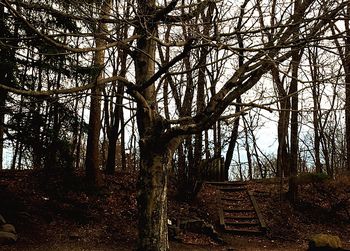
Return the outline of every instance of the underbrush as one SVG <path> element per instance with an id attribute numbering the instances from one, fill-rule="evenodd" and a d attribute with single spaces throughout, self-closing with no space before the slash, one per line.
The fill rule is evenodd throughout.
<path id="1" fill-rule="evenodd" d="M 300 185 L 300 201 L 299 206 L 303 206 L 304 209 L 315 210 L 318 212 L 318 217 L 322 220 L 331 220 L 339 222 L 339 221 L 344 222 L 342 221 L 350 222 L 350 176 L 342 176 L 335 179 L 326 178 L 314 180 L 314 181 L 306 184 Z"/>

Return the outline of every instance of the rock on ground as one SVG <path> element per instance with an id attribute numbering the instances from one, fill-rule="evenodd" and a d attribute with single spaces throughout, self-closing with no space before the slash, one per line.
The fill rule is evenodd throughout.
<path id="1" fill-rule="evenodd" d="M 335 235 L 325 234 L 317 234 L 313 236 L 312 236 L 309 242 L 309 249 L 310 251 L 323 250 L 341 250 L 342 246 L 341 241 L 339 237 Z"/>
<path id="2" fill-rule="evenodd" d="M 15 243 L 17 240 L 17 235 L 13 233 L 8 232 L 0 231 L 0 245 L 9 244 Z"/>

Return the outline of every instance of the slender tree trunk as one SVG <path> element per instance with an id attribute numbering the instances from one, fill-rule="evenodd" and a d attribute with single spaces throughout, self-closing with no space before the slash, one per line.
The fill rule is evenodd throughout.
<path id="1" fill-rule="evenodd" d="M 238 167 L 240 179 L 242 181 L 244 180 L 243 171 L 242 172 L 241 157 L 240 158 L 241 154 L 240 156 L 239 144 L 237 148 L 238 162 Z"/>
<path id="2" fill-rule="evenodd" d="M 71 143 L 71 147 L 70 152 L 71 156 L 73 156 L 75 162 L 79 161 L 78 160 L 76 154 L 76 150 L 78 145 L 79 127 L 79 122 L 78 109 L 80 101 L 79 99 L 75 99 L 74 104 L 74 112 L 75 116 L 74 117 L 74 121 L 72 131 L 73 137 Z M 75 86 L 78 87 L 79 85 L 79 77 L 78 73 L 76 73 L 75 78 Z M 77 65 L 79 61 L 79 54 L 77 54 L 75 58 Z M 77 39 L 77 46 L 79 43 L 79 39 Z M 72 164 L 73 168 L 77 165 Z"/>
<path id="3" fill-rule="evenodd" d="M 124 116 L 124 112 L 121 112 L 120 116 L 121 130 L 120 134 L 121 134 L 121 166 L 121 170 L 126 171 L 127 171 L 126 153 L 125 150 L 125 133 Z"/>
<path id="4" fill-rule="evenodd" d="M 332 177 L 333 177 L 333 174 L 330 159 L 330 154 L 329 147 L 328 142 L 329 144 L 329 137 L 328 139 L 323 135 L 321 144 L 324 158 L 326 171 L 329 176 Z"/>
<path id="5" fill-rule="evenodd" d="M 106 174 L 114 174 L 116 167 L 116 147 L 119 135 L 119 125 L 121 125 L 121 146 L 120 151 L 121 155 L 121 162 L 122 170 L 126 170 L 125 152 L 125 148 L 124 143 L 125 145 L 124 134 L 124 124 L 123 107 L 124 83 L 118 82 L 116 102 L 113 115 L 112 124 L 107 133 L 109 142 L 108 147 L 108 153 L 106 167 Z M 122 77 L 125 77 L 127 72 L 127 54 L 122 50 L 118 50 L 118 62 L 120 66 L 120 70 L 117 74 Z M 129 27 L 125 26 L 121 31 L 121 37 L 123 38 L 127 37 Z M 128 6 L 126 12 L 129 13 L 129 9 L 132 6 Z"/>
<path id="6" fill-rule="evenodd" d="M 60 129 L 61 125 L 60 124 L 58 101 L 59 101 L 58 94 L 53 97 L 54 102 L 53 102 L 49 113 L 53 118 L 52 128 L 50 128 L 53 132 L 50 136 L 48 142 L 48 151 L 44 159 L 44 167 L 47 169 L 51 168 L 55 168 L 57 167 L 57 163 L 58 145 Z M 55 88 L 59 89 L 59 86 L 61 81 L 62 73 L 61 72 L 57 74 L 56 84 L 57 85 L 52 87 Z M 63 58 L 60 58 L 60 60 L 58 64 L 59 69 L 62 69 L 63 63 L 64 63 Z"/>
<path id="7" fill-rule="evenodd" d="M 234 123 L 230 138 L 228 149 L 226 153 L 226 157 L 224 165 L 225 174 L 227 181 L 228 179 L 230 166 L 232 161 L 233 155 L 234 150 L 238 136 L 238 132 L 240 120 L 240 116 L 237 116 L 234 121 Z M 248 2 L 249 1 L 245 0 L 241 7 L 241 9 L 237 27 L 237 31 L 241 31 L 242 22 L 245 11 L 245 8 Z M 238 44 L 240 49 L 241 49 L 245 48 L 244 47 L 243 39 L 240 33 L 238 32 L 237 34 Z M 239 67 L 241 67 L 244 63 L 244 51 L 240 50 L 238 59 L 239 61 Z M 235 109 L 235 113 L 239 113 L 241 108 L 238 104 Z M 238 97 L 236 101 L 239 105 L 242 102 L 241 97 Z"/>
<path id="8" fill-rule="evenodd" d="M 104 50 L 99 50 L 95 52 L 94 61 L 95 65 L 98 70 L 98 74 L 96 78 L 95 86 L 91 90 L 91 96 L 90 109 L 89 124 L 87 144 L 86 152 L 85 169 L 87 181 L 90 186 L 94 187 L 98 187 L 102 185 L 102 179 L 101 172 L 99 166 L 100 163 L 99 158 L 100 153 L 99 150 L 99 141 L 101 126 L 101 90 L 97 83 L 101 79 L 103 78 L 104 58 L 105 52 Z M 100 14 L 101 18 L 108 18 L 108 14 L 111 8 L 112 0 L 104 0 L 101 5 Z M 102 38 L 96 36 L 95 40 L 97 48 L 106 45 L 106 41 Z M 97 29 L 97 33 L 101 34 L 106 32 L 107 28 L 106 24 L 99 23 Z"/>
<path id="9" fill-rule="evenodd" d="M 205 157 L 206 159 L 210 159 L 210 155 L 209 140 L 209 135 L 208 130 L 205 130 L 204 134 L 205 150 L 204 149 L 205 153 Z"/>
<path id="10" fill-rule="evenodd" d="M 350 174 L 350 23 L 348 18 L 344 19 L 345 31 L 346 37 L 345 35 L 343 41 L 345 45 L 343 50 L 343 45 L 339 42 L 337 38 L 334 39 L 338 52 L 342 61 L 344 71 L 345 75 L 345 150 L 346 148 L 345 155 L 345 168 Z M 350 3 L 348 3 L 346 9 L 346 13 L 348 17 L 350 14 Z M 333 26 L 331 27 L 333 35 L 337 34 Z M 323 136 L 321 134 L 321 139 Z"/>
<path id="11" fill-rule="evenodd" d="M 243 119 L 244 123 L 244 127 L 245 139 L 245 146 L 247 158 L 248 166 L 248 176 L 249 180 L 252 180 L 253 178 L 253 172 L 252 161 L 249 143 L 248 131 L 248 127 L 246 119 Z"/>
<path id="12" fill-rule="evenodd" d="M 203 46 L 200 50 L 199 63 L 200 66 L 198 75 L 197 88 L 197 100 L 196 98 L 197 114 L 203 111 L 205 104 L 205 98 L 206 76 L 206 70 L 207 56 L 209 51 L 207 46 Z M 199 170 L 196 170 L 198 168 L 201 166 L 202 157 L 203 153 L 203 131 L 195 135 L 194 159 L 194 166 L 190 167 L 195 170 L 193 171 L 194 177 L 192 177 L 194 183 Z M 212 22 L 211 21 L 214 9 L 209 7 L 206 14 L 203 10 L 202 16 L 203 22 L 208 24 L 204 26 L 203 33 L 204 36 L 209 36 L 209 33 L 212 27 Z M 215 93 L 215 83 L 212 83 L 212 93 Z M 217 124 L 214 124 L 214 133 L 216 134 L 217 132 L 215 128 Z M 216 145 L 214 148 L 220 147 Z M 215 145 L 215 140 L 214 143 Z"/>
<path id="13" fill-rule="evenodd" d="M 3 157 L 4 137 L 4 131 L 5 111 L 5 106 L 6 102 L 7 92 L 1 89 L 0 94 L 0 170 L 4 169 L 3 168 Z M 0 7 L 0 33 L 5 34 L 5 26 L 4 19 L 5 21 L 4 14 L 4 7 L 2 4 Z M 6 63 L 2 62 L 0 64 L 0 80 L 1 82 L 6 84 Z M 2 47 L 0 50 L 0 58 L 3 60 L 7 57 L 5 49 Z"/>
<path id="14" fill-rule="evenodd" d="M 195 135 L 194 152 L 194 165 L 189 167 L 191 168 L 190 174 L 191 172 L 190 178 L 192 185 L 194 185 L 196 180 L 199 175 L 200 171 L 199 168 L 201 165 L 203 149 L 203 134 L 204 133 L 200 132 L 199 133 Z M 197 91 L 196 105 L 197 109 L 197 114 L 198 114 L 203 111 L 205 103 L 205 72 L 204 74 L 205 69 L 200 67 L 197 85 L 198 86 Z M 206 54 L 204 57 L 202 53 L 202 62 L 204 67 L 206 61 L 205 60 Z"/>
<path id="15" fill-rule="evenodd" d="M 260 178 L 262 179 L 266 178 L 266 167 L 264 171 L 263 168 L 263 166 L 260 160 L 258 152 L 258 148 L 255 135 L 254 136 L 254 131 L 251 129 L 249 130 L 252 138 L 253 144 L 254 153 L 256 161 L 256 166 L 258 167 L 260 174 Z"/>
<path id="16" fill-rule="evenodd" d="M 345 61 L 344 59 L 345 65 L 344 64 L 345 73 L 345 115 L 346 137 L 346 168 L 349 173 L 350 171 L 350 27 L 349 20 L 345 18 L 346 39 L 345 38 L 346 43 L 345 48 Z M 347 14 L 349 17 L 350 13 L 350 2 L 347 7 Z"/>
<path id="17" fill-rule="evenodd" d="M 13 155 L 12 160 L 11 166 L 11 170 L 15 170 L 16 168 L 16 162 L 18 154 L 18 152 L 20 144 L 19 140 L 17 139 L 16 141 Z"/>
<path id="18" fill-rule="evenodd" d="M 319 78 L 317 62 L 317 47 L 315 53 L 311 53 L 311 51 L 310 50 L 309 56 L 311 75 L 313 83 L 311 89 L 312 87 L 313 101 L 313 115 L 314 137 L 314 142 L 315 165 L 316 173 L 321 173 L 322 171 L 320 156 L 320 138 L 319 119 L 320 121 L 319 114 L 319 108 L 320 88 L 319 86 L 320 84 L 318 80 Z"/>
<path id="19" fill-rule="evenodd" d="M 19 153 L 18 162 L 17 169 L 20 170 L 22 169 L 22 161 L 24 149 L 23 145 L 21 142 L 19 149 Z"/>
<path id="20" fill-rule="evenodd" d="M 4 169 L 3 168 L 3 157 L 4 139 L 4 131 L 5 113 L 5 108 L 7 93 L 3 91 L 0 94 L 0 170 Z M 0 80 L 2 79 L 1 77 Z"/>
<path id="21" fill-rule="evenodd" d="M 41 108 L 43 103 L 40 99 L 35 103 L 31 104 L 33 112 L 32 111 L 31 123 L 33 134 L 32 150 L 33 160 L 33 169 L 37 169 L 42 168 L 43 149 L 43 145 L 45 145 L 44 139 L 44 135 L 42 134 L 40 129 L 44 122 L 42 116 L 41 112 Z M 40 78 L 42 73 L 43 72 L 39 71 L 39 81 L 41 81 Z M 41 88 L 39 85 L 38 89 L 40 92 Z"/>
<path id="22" fill-rule="evenodd" d="M 87 181 L 90 186 L 95 187 L 99 187 L 102 183 L 102 179 L 99 167 L 100 160 L 99 159 L 99 139 L 101 126 L 100 123 L 100 115 L 101 111 L 100 102 L 100 98 L 101 92 L 97 86 L 92 88 L 91 92 L 90 113 L 89 121 L 88 136 L 86 148 L 86 152 L 85 169 Z"/>
<path id="23" fill-rule="evenodd" d="M 108 134 L 109 143 L 108 146 L 108 154 L 106 166 L 106 173 L 109 174 L 113 174 L 115 173 L 116 161 L 116 145 L 118 140 L 119 130 L 119 126 L 121 118 L 121 114 L 123 113 L 122 102 L 123 104 L 124 84 L 120 82 L 119 81 L 117 91 L 116 108 L 115 106 L 113 117 L 114 115 L 113 123 Z M 123 77 L 126 75 L 126 56 L 124 52 L 121 58 L 121 69 L 119 75 Z"/>
<path id="24" fill-rule="evenodd" d="M 51 169 L 57 167 L 57 156 L 58 150 L 57 146 L 59 135 L 60 128 L 59 119 L 59 114 L 58 108 L 56 103 L 54 103 L 52 108 L 50 109 L 51 111 L 50 112 L 53 117 L 52 125 L 52 129 L 50 128 L 53 132 L 50 136 L 48 140 L 48 151 L 45 157 L 44 158 L 44 168 L 47 169 Z"/>
<path id="25" fill-rule="evenodd" d="M 217 123 L 217 128 L 216 126 L 217 132 L 217 141 L 215 146 L 216 150 L 215 154 L 217 157 L 221 157 L 221 149 L 222 151 L 221 146 L 221 124 L 220 119 Z"/>
<path id="26" fill-rule="evenodd" d="M 75 166 L 75 170 L 80 170 L 80 161 L 83 159 L 81 155 L 82 144 L 82 140 L 84 135 L 84 129 L 83 131 L 84 125 L 84 121 L 85 109 L 87 101 L 87 97 L 85 97 L 83 102 L 81 118 L 79 125 L 79 129 L 77 143 L 75 154 L 75 160 L 76 158 Z"/>
<path id="27" fill-rule="evenodd" d="M 291 115 L 291 143 L 290 166 L 290 170 L 289 189 L 288 194 L 289 192 L 289 198 L 292 203 L 296 203 L 298 196 L 298 185 L 296 181 L 296 177 L 298 174 L 298 163 L 299 149 L 298 128 L 299 130 L 298 118 L 299 114 L 298 109 L 298 71 L 303 51 L 304 50 L 299 50 L 295 48 L 292 56 L 292 60 L 291 64 L 292 68 L 292 77 L 290 87 L 290 93 L 292 98 L 291 105 L 292 110 Z M 295 9 L 297 9 L 300 3 L 299 0 L 295 2 Z"/>
<path id="28" fill-rule="evenodd" d="M 289 149 L 288 136 L 288 131 L 290 112 L 290 101 L 288 96 L 283 86 L 283 83 L 280 78 L 278 68 L 273 68 L 272 73 L 274 81 L 277 87 L 278 93 L 280 100 L 280 108 L 278 124 L 278 139 L 277 162 L 277 176 L 283 178 L 284 175 L 289 175 L 289 154 L 288 147 Z"/>
<path id="29" fill-rule="evenodd" d="M 177 163 L 178 171 L 178 175 L 179 185 L 178 189 L 180 193 L 182 193 L 186 190 L 185 187 L 187 183 L 186 166 L 186 159 L 184 151 L 184 144 L 182 143 L 177 150 L 178 159 Z"/>
<path id="30" fill-rule="evenodd" d="M 234 149 L 236 145 L 236 143 L 238 136 L 238 131 L 240 118 L 239 116 L 235 118 L 233 127 L 230 138 L 228 149 L 226 153 L 225 166 L 224 168 L 225 172 L 226 179 L 228 180 L 229 175 L 229 171 L 233 156 Z M 240 111 L 240 107 L 238 106 L 236 106 L 236 112 L 238 112 Z M 238 100 L 237 98 L 237 103 L 240 103 L 241 101 L 240 97 Z"/>

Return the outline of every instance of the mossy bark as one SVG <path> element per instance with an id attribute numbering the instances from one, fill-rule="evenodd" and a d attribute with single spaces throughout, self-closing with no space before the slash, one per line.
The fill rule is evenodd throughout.
<path id="1" fill-rule="evenodd" d="M 161 149 L 163 146 L 150 145 L 149 142 L 145 141 L 140 143 L 140 174 L 138 186 L 139 191 L 138 196 L 139 222 L 139 241 L 137 250 L 142 251 L 162 251 L 169 250 L 167 230 L 167 193 L 168 173 L 170 161 L 170 156 Z"/>

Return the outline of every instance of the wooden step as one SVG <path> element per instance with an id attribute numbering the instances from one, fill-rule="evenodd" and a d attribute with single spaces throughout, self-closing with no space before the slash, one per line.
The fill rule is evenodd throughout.
<path id="1" fill-rule="evenodd" d="M 223 208 L 243 208 L 247 207 L 247 208 L 251 208 L 253 207 L 248 207 L 247 204 L 247 203 L 240 202 L 234 203 L 228 203 L 222 202 L 221 204 Z"/>
<path id="2" fill-rule="evenodd" d="M 234 182 L 230 181 L 232 182 L 205 182 L 205 184 L 207 184 L 217 186 L 245 186 L 246 184 L 246 183 L 238 181 L 232 181 Z"/>
<path id="3" fill-rule="evenodd" d="M 222 191 L 218 195 L 218 204 L 220 224 L 225 231 L 235 234 L 259 235 L 264 234 L 266 230 L 266 226 L 263 220 L 262 215 L 260 211 L 257 203 L 252 192 L 249 191 L 246 186 L 242 183 L 238 183 L 233 184 L 228 182 L 224 183 L 220 182 L 206 182 L 209 184 L 215 185 L 219 191 Z"/>
<path id="4" fill-rule="evenodd" d="M 221 200 L 226 201 L 230 201 L 234 202 L 245 201 L 249 202 L 249 199 L 245 198 L 241 198 L 229 197 L 221 197 Z"/>
<path id="5" fill-rule="evenodd" d="M 223 218 L 227 219 L 240 220 L 258 220 L 257 216 L 253 215 L 232 215 L 234 216 L 230 215 L 227 215 Z"/>
<path id="6" fill-rule="evenodd" d="M 246 187 L 238 186 L 236 187 L 220 187 L 219 190 L 223 192 L 236 192 L 247 191 L 247 188 Z"/>
<path id="7" fill-rule="evenodd" d="M 219 211 L 219 216 L 220 224 L 221 226 L 225 226 L 224 223 L 224 213 L 222 208 L 220 207 L 218 211 Z"/>
<path id="8" fill-rule="evenodd" d="M 227 226 L 240 226 L 244 227 L 244 226 L 248 227 L 253 226 L 258 226 L 261 224 L 258 222 L 236 222 L 224 221 L 224 224 Z"/>
<path id="9" fill-rule="evenodd" d="M 245 234 L 254 235 L 260 235 L 264 233 L 259 229 L 251 229 L 237 228 L 225 227 L 225 231 L 228 232 L 238 234 L 247 235 Z"/>
<path id="10" fill-rule="evenodd" d="M 223 208 L 223 212 L 229 212 L 227 213 L 234 212 L 255 212 L 254 208 L 235 208 L 229 209 L 227 208 Z"/>

